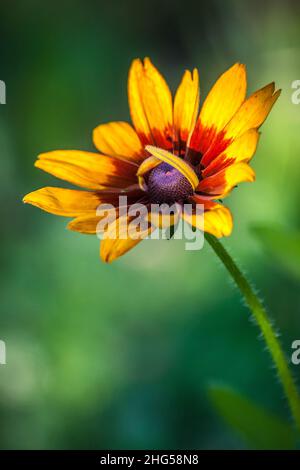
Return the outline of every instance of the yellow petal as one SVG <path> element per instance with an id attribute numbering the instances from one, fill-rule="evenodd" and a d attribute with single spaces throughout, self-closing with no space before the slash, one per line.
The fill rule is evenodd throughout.
<path id="1" fill-rule="evenodd" d="M 59 178 L 76 185 L 90 189 L 100 190 L 111 187 L 114 188 L 124 188 L 136 182 L 136 166 L 130 163 L 100 154 L 74 150 L 58 150 L 39 155 L 38 159 L 35 163 L 35 166 Z"/>
<path id="2" fill-rule="evenodd" d="M 99 231 L 99 227 L 98 225 L 102 218 L 107 216 L 109 214 L 106 214 L 102 216 L 92 215 L 87 215 L 78 217 L 72 220 L 67 226 L 69 230 L 85 234 L 91 234 L 96 235 Z M 115 216 L 116 213 L 117 215 L 117 211 L 112 211 L 111 217 L 111 221 L 113 221 Z"/>
<path id="3" fill-rule="evenodd" d="M 199 77 L 197 69 L 194 69 L 192 75 L 190 71 L 186 70 L 184 74 L 181 82 L 177 90 L 174 101 L 174 126 L 175 138 L 177 142 L 176 149 L 180 155 L 180 149 L 184 149 L 190 133 L 194 128 L 199 108 L 200 93 L 199 92 Z"/>
<path id="4" fill-rule="evenodd" d="M 88 212 L 95 212 L 100 203 L 109 202 L 112 200 L 113 196 L 112 194 L 101 195 L 97 192 L 92 192 L 52 187 L 45 187 L 28 194 L 23 198 L 23 202 L 31 204 L 47 212 L 58 215 L 69 217 L 75 217 Z"/>
<path id="5" fill-rule="evenodd" d="M 154 226 L 158 228 L 163 229 L 167 228 L 176 224 L 179 218 L 179 213 L 180 215 L 181 211 L 179 207 L 176 207 L 176 210 L 172 211 L 168 211 L 165 214 L 160 205 L 157 211 L 152 209 L 150 213 L 148 215 L 148 221 Z"/>
<path id="6" fill-rule="evenodd" d="M 163 149 L 155 147 L 148 145 L 145 149 L 158 159 L 169 164 L 175 168 L 183 174 L 188 180 L 194 189 L 196 188 L 199 182 L 198 178 L 196 174 L 189 164 L 182 159 L 178 157 Z"/>
<path id="7" fill-rule="evenodd" d="M 273 106 L 282 91 L 280 89 L 274 93 L 274 83 L 270 83 L 270 84 L 252 94 L 243 104 L 232 119 L 225 128 L 226 138 L 234 138 L 241 135 L 246 131 L 252 128 L 257 128 L 261 126 L 267 117 Z"/>
<path id="8" fill-rule="evenodd" d="M 238 109 L 244 100 L 246 93 L 246 74 L 245 65 L 237 63 L 220 76 L 210 91 L 202 107 L 199 118 L 204 127 L 209 127 L 214 126 L 217 131 L 221 131 Z"/>
<path id="9" fill-rule="evenodd" d="M 239 137 L 232 141 L 223 153 L 222 153 L 211 162 L 202 172 L 202 176 L 206 177 L 218 172 L 225 166 L 226 166 L 230 163 L 246 162 L 250 161 L 256 150 L 259 138 L 259 131 L 256 129 L 250 129 L 243 134 Z"/>
<path id="10" fill-rule="evenodd" d="M 147 186 L 145 182 L 144 175 L 152 169 L 159 165 L 161 162 L 160 160 L 153 156 L 152 156 L 147 158 L 147 159 L 143 161 L 138 170 L 137 174 L 139 185 L 140 188 L 145 191 L 147 188 Z"/>
<path id="11" fill-rule="evenodd" d="M 126 217 L 122 217 L 111 224 L 110 225 L 108 230 L 105 234 L 105 238 L 101 241 L 100 250 L 100 254 L 101 258 L 104 262 L 109 263 L 113 261 L 127 252 L 134 247 L 141 241 L 149 235 L 153 229 L 149 227 L 140 233 L 139 237 L 135 238 L 131 238 L 128 234 L 127 238 L 122 238 L 125 232 L 127 233 Z M 121 237 L 114 238 L 116 233 L 121 233 Z M 127 222 L 128 224 L 128 217 Z"/>
<path id="12" fill-rule="evenodd" d="M 204 213 L 204 231 L 209 233 L 219 238 L 224 236 L 228 236 L 231 234 L 233 227 L 233 223 L 232 216 L 230 211 L 227 207 L 220 205 L 217 207 Z"/>
<path id="13" fill-rule="evenodd" d="M 161 160 L 153 156 L 150 156 L 141 163 L 137 172 L 137 176 L 142 176 L 157 166 L 161 163 Z"/>
<path id="14" fill-rule="evenodd" d="M 202 230 L 204 226 L 204 231 L 210 233 L 219 238 L 223 236 L 228 236 L 231 234 L 233 226 L 232 216 L 230 210 L 226 207 L 220 204 L 215 203 L 209 210 L 205 211 L 202 215 L 194 213 L 190 214 L 184 211 L 182 213 L 182 218 L 192 226 Z"/>
<path id="15" fill-rule="evenodd" d="M 206 193 L 211 194 L 218 195 L 218 197 L 223 197 L 227 195 L 236 185 L 242 182 L 253 182 L 255 179 L 255 172 L 247 163 L 241 162 L 229 166 L 215 174 L 201 180 L 197 188 L 197 191 Z"/>
<path id="16" fill-rule="evenodd" d="M 244 101 L 246 93 L 246 73 L 244 65 L 237 63 L 224 73 L 220 77 L 213 86 L 206 99 L 201 110 L 196 126 L 190 140 L 189 145 L 191 150 L 204 154 L 215 140 L 219 138 L 218 134 L 223 130 L 225 126 L 231 119 Z"/>
<path id="17" fill-rule="evenodd" d="M 85 234 L 91 234 L 95 235 L 97 232 L 97 226 L 100 221 L 101 221 L 101 217 L 94 215 L 88 215 L 84 216 L 78 217 L 72 220 L 67 226 L 69 230 Z"/>
<path id="18" fill-rule="evenodd" d="M 130 112 L 133 124 L 143 144 L 153 143 L 159 146 L 170 148 L 172 147 L 172 133 L 173 127 L 172 104 L 172 98 L 171 93 L 167 84 L 163 77 L 153 65 L 149 58 L 145 58 L 143 63 L 138 59 L 134 60 L 129 71 L 128 87 L 128 91 Z"/>
<path id="19" fill-rule="evenodd" d="M 132 161 L 137 163 L 143 160 L 145 152 L 137 134 L 130 124 L 123 122 L 111 122 L 111 123 L 99 125 L 93 132 L 93 140 L 96 147 L 100 152 L 110 156 Z"/>

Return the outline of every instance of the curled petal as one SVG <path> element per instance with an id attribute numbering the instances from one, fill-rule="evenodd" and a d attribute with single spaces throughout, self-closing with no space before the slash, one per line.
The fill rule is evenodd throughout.
<path id="1" fill-rule="evenodd" d="M 199 181 L 197 176 L 193 169 L 192 169 L 190 165 L 180 158 L 165 150 L 147 145 L 146 150 L 150 152 L 153 156 L 160 160 L 169 164 L 175 168 L 183 174 L 187 179 L 190 183 L 194 189 L 198 186 Z"/>

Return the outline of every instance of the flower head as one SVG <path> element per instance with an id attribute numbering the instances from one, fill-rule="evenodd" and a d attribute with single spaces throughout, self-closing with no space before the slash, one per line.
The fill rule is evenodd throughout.
<path id="1" fill-rule="evenodd" d="M 238 183 L 255 181 L 255 174 L 249 163 L 256 150 L 259 137 L 259 129 L 280 94 L 271 83 L 246 98 L 246 73 L 244 65 L 237 63 L 219 77 L 206 98 L 199 114 L 199 78 L 197 69 L 185 72 L 173 100 L 170 90 L 165 80 L 149 59 L 145 58 L 143 62 L 138 59 L 134 60 L 129 71 L 128 88 L 129 106 L 133 126 L 125 122 L 114 122 L 100 125 L 94 130 L 93 139 L 95 146 L 100 153 L 96 153 L 74 150 L 59 150 L 40 154 L 34 166 L 70 183 L 83 188 L 88 191 L 48 187 L 33 192 L 24 197 L 24 201 L 51 213 L 74 218 L 67 228 L 83 233 L 95 234 L 101 217 L 97 212 L 97 206 L 108 203 L 117 209 L 120 195 L 126 195 L 128 205 L 138 202 L 145 204 L 176 204 L 179 209 L 185 202 L 192 205 L 203 204 L 204 211 L 200 226 L 206 231 L 218 237 L 231 235 L 232 227 L 231 211 L 219 201 L 228 195 Z M 152 229 L 150 225 L 137 237 L 106 237 L 101 243 L 101 256 L 104 261 L 109 262 L 124 254 L 143 239 Z M 199 219 L 193 211 L 187 215 L 179 210 L 178 215 L 197 228 Z M 118 224 L 123 216 L 119 215 L 119 219 L 112 221 L 111 226 Z"/>

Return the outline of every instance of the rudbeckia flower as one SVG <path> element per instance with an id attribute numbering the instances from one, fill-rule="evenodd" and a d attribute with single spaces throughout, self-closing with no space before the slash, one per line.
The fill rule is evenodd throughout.
<path id="1" fill-rule="evenodd" d="M 25 196 L 24 201 L 54 214 L 73 218 L 67 228 L 82 233 L 95 234 L 100 217 L 96 212 L 98 206 L 106 202 L 118 208 L 119 195 L 127 195 L 128 205 L 138 202 L 145 204 L 176 203 L 178 207 L 186 203 L 204 205 L 204 231 L 218 237 L 230 235 L 233 225 L 230 210 L 220 202 L 240 183 L 254 181 L 255 174 L 249 163 L 256 150 L 259 137 L 259 129 L 280 94 L 271 83 L 246 98 L 246 73 L 244 65 L 237 63 L 219 77 L 206 98 L 199 113 L 200 96 L 198 70 L 185 71 L 174 98 L 165 80 L 149 59 L 145 58 L 143 62 L 138 59 L 134 60 L 129 71 L 128 90 L 130 113 L 133 125 L 119 121 L 100 125 L 93 131 L 93 140 L 98 153 L 75 150 L 57 150 L 39 155 L 35 166 L 57 177 L 87 190 L 66 189 L 54 187 L 44 187 Z M 109 262 L 124 254 L 138 243 L 148 234 L 147 230 L 137 238 L 105 238 L 101 243 L 101 256 L 104 261 Z M 188 214 L 178 211 L 187 223 L 197 227 L 199 218 L 192 212 Z"/>

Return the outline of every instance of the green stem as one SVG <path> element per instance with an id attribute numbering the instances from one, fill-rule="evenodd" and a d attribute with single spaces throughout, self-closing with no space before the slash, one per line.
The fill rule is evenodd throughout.
<path id="1" fill-rule="evenodd" d="M 300 400 L 298 392 L 289 367 L 281 346 L 271 322 L 263 305 L 253 290 L 245 276 L 240 270 L 222 244 L 213 236 L 209 234 L 205 234 L 206 239 L 226 268 L 231 275 L 240 290 L 260 329 L 267 346 L 269 350 L 277 370 L 281 382 L 288 401 L 291 412 L 298 430 L 300 430 Z"/>

